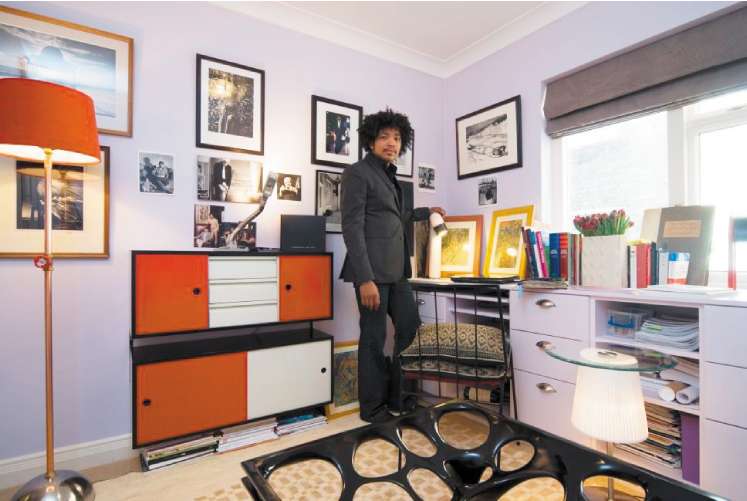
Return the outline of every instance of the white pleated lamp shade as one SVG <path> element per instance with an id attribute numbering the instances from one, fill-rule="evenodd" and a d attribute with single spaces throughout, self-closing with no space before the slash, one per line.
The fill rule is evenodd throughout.
<path id="1" fill-rule="evenodd" d="M 614 370 L 579 366 L 571 418 L 572 423 L 578 430 L 595 439 L 615 443 L 635 443 L 644 441 L 649 436 L 644 402 L 639 375 L 637 371 Z M 581 351 L 581 358 L 589 362 L 607 365 L 634 365 L 638 362 L 634 357 L 616 352 L 614 357 L 605 356 L 603 350 L 588 348 Z"/>

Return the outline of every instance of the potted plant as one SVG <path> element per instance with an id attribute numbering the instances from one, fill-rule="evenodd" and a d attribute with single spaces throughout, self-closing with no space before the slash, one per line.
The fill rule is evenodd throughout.
<path id="1" fill-rule="evenodd" d="M 586 216 L 575 216 L 574 225 L 583 236 L 581 269 L 582 285 L 587 286 L 615 288 L 623 288 L 627 286 L 627 242 L 625 233 L 633 224 L 623 209 L 612 211 L 608 214 L 594 214 Z"/>

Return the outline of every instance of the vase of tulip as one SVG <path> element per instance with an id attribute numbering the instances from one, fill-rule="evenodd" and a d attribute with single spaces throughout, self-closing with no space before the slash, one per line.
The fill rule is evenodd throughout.
<path id="1" fill-rule="evenodd" d="M 583 235 L 581 267 L 582 286 L 613 288 L 627 288 L 627 240 L 625 236 L 626 230 L 634 224 L 623 210 L 614 210 L 607 214 L 594 214 L 587 216 L 575 216 L 574 221 L 574 227 Z"/>

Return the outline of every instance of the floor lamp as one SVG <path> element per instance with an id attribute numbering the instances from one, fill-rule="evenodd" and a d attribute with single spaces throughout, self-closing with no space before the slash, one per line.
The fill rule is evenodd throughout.
<path id="1" fill-rule="evenodd" d="M 80 92 L 60 85 L 29 79 L 7 78 L 0 80 L 0 115 L 2 122 L 0 129 L 0 155 L 27 161 L 43 161 L 45 178 L 43 228 L 44 232 L 44 253 L 34 258 L 34 265 L 44 271 L 46 435 L 46 472 L 26 483 L 13 497 L 13 501 L 93 500 L 95 496 L 91 483 L 79 473 L 68 470 L 54 471 L 54 437 L 52 343 L 52 277 L 53 265 L 52 242 L 52 165 L 97 165 L 100 161 L 99 146 L 93 101 L 90 97 Z"/>

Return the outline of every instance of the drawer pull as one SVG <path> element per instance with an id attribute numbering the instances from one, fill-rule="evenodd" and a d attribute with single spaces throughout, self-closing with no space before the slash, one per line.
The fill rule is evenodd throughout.
<path id="1" fill-rule="evenodd" d="M 552 348 L 552 343 L 548 341 L 539 341 L 535 344 L 539 349 L 543 351 L 547 349 Z"/>
<path id="2" fill-rule="evenodd" d="M 192 291 L 193 295 L 197 296 L 201 294 L 201 288 L 197 287 L 194 287 Z"/>
<path id="3" fill-rule="evenodd" d="M 322 367 L 324 368 L 321 368 L 321 373 L 323 374 L 327 372 L 327 368 L 326 367 Z"/>
<path id="4" fill-rule="evenodd" d="M 425 300 L 423 299 L 417 299 L 417 301 L 416 301 L 419 306 L 421 306 L 425 304 Z"/>
<path id="5" fill-rule="evenodd" d="M 541 308 L 546 309 L 552 308 L 556 306 L 554 302 L 548 299 L 539 299 L 541 300 L 537 300 L 535 304 Z"/>
<path id="6" fill-rule="evenodd" d="M 292 289 L 292 285 L 290 284 L 285 284 L 285 290 L 290 291 Z"/>
<path id="7" fill-rule="evenodd" d="M 151 405 L 151 400 L 149 399 L 144 399 L 142 403 L 142 405 L 146 407 Z"/>
<path id="8" fill-rule="evenodd" d="M 536 385 L 539 390 L 545 393 L 556 393 L 557 391 L 551 384 L 547 383 L 539 383 Z"/>

